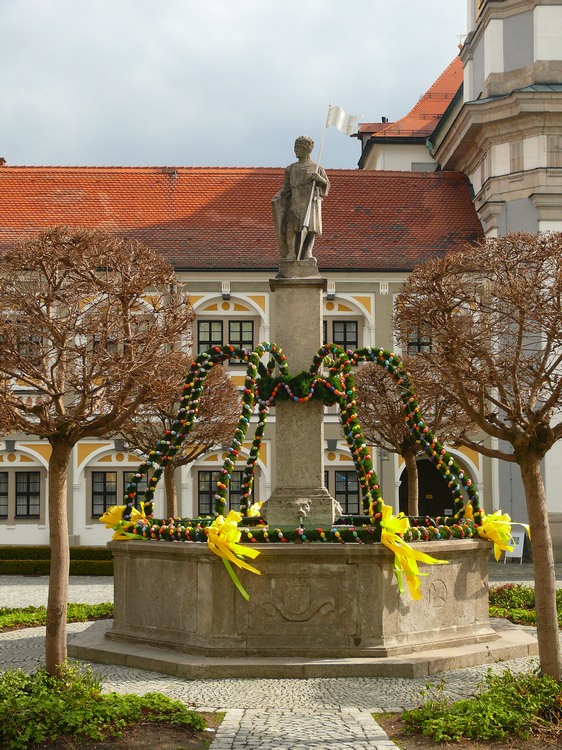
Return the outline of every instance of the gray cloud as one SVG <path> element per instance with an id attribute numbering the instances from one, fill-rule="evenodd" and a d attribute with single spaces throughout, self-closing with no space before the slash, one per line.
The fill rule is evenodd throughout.
<path id="1" fill-rule="evenodd" d="M 293 137 L 305 132 L 319 141 L 330 100 L 366 121 L 402 117 L 457 54 L 458 36 L 466 31 L 465 0 L 435 0 L 430 6 L 413 0 L 357 0 L 350 5 L 340 0 L 204 0 L 79 0 L 4 0 L 0 5 L 2 91 L 0 98 L 0 154 L 11 164 L 283 166 L 291 160 Z M 327 134 L 323 163 L 332 168 L 355 168 L 359 155 L 359 144 L 331 129 Z"/>

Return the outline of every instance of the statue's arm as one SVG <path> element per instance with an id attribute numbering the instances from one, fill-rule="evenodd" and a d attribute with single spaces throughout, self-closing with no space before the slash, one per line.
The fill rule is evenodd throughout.
<path id="1" fill-rule="evenodd" d="M 315 181 L 319 188 L 322 196 L 326 196 L 329 192 L 330 184 L 328 178 L 324 169 L 319 165 L 317 171 L 312 174 L 311 178 Z"/>
<path id="2" fill-rule="evenodd" d="M 289 168 L 286 168 L 284 174 L 284 178 L 282 187 L 278 191 L 273 198 L 272 201 L 277 202 L 283 202 L 290 198 L 291 192 L 291 186 L 290 181 Z"/>

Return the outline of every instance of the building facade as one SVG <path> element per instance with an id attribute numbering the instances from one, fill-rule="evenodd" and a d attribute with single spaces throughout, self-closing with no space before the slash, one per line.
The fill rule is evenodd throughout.
<path id="1" fill-rule="evenodd" d="M 269 282 L 277 273 L 279 260 L 271 211 L 271 199 L 282 183 L 282 169 L 245 169 L 10 167 L 0 167 L 0 249 L 4 249 L 46 227 L 61 224 L 104 228 L 117 235 L 141 239 L 173 263 L 180 283 L 185 286 L 196 315 L 192 336 L 194 354 L 220 342 L 251 348 L 270 339 L 275 323 Z M 394 297 L 410 270 L 419 262 L 481 238 L 481 227 L 474 210 L 466 178 L 459 173 L 388 172 L 340 170 L 329 172 L 331 191 L 323 206 L 324 235 L 316 240 L 315 251 L 321 273 L 328 281 L 323 304 L 325 339 L 350 349 L 370 345 L 394 350 L 392 319 Z M 0 445 L 0 544 L 48 543 L 47 485 L 49 444 L 28 435 L 8 435 Z M 84 440 L 74 448 L 68 493 L 70 537 L 73 544 L 104 544 L 108 534 L 97 519 L 108 506 L 120 503 L 130 473 L 140 462 L 140 457 L 126 451 L 121 439 Z M 342 433 L 336 408 L 325 407 L 325 483 L 348 514 L 360 511 L 360 493 L 354 466 Z M 213 483 L 226 455 L 220 446 L 176 473 L 181 516 L 191 517 L 212 512 Z M 273 409 L 257 464 L 254 501 L 268 498 L 275 473 L 275 417 Z M 397 506 L 403 467 L 396 458 L 374 450 L 373 456 L 387 502 Z M 479 488 L 487 483 L 485 464 L 468 450 L 456 456 Z M 234 508 L 239 502 L 240 475 L 251 444 L 251 428 L 231 480 L 229 501 Z M 227 368 L 236 385 L 243 386 L 245 366 L 233 363 Z M 157 487 L 156 516 L 164 514 L 163 487 Z M 446 512 L 449 503 L 445 498 L 438 509 L 428 506 L 428 512 Z"/>
<path id="2" fill-rule="evenodd" d="M 358 171 L 338 170 L 328 174 L 333 187 L 324 204 L 324 233 L 315 246 L 320 272 L 328 280 L 324 308 L 325 339 L 352 349 L 368 345 L 396 349 L 392 327 L 393 301 L 407 275 L 417 264 L 472 241 L 516 231 L 562 230 L 562 2 L 555 0 L 468 0 L 468 33 L 458 55 L 407 115 L 395 122 L 363 123 L 357 135 L 362 145 Z M 143 240 L 170 261 L 188 291 L 196 314 L 193 335 L 194 353 L 218 342 L 250 347 L 270 339 L 274 324 L 269 281 L 277 272 L 278 262 L 270 200 L 282 183 L 282 169 L 254 169 L 9 167 L 0 159 L 0 251 L 41 230 L 57 224 L 94 227 Z M 48 543 L 47 502 L 49 444 L 24 435 L 8 435 L 0 445 L 0 544 Z M 129 473 L 140 459 L 124 450 L 122 441 L 109 439 L 82 442 L 74 449 L 69 484 L 70 537 L 74 544 L 100 544 L 108 537 L 97 520 L 104 508 L 120 501 Z M 523 494 L 516 468 L 464 451 L 455 456 L 482 492 L 487 510 L 500 507 L 518 521 L 527 519 Z M 336 409 L 325 408 L 325 483 L 347 513 L 359 510 L 359 491 L 351 457 L 343 440 Z M 177 472 L 181 516 L 195 516 L 212 510 L 213 482 L 225 456 L 220 447 Z M 555 545 L 562 548 L 561 448 L 555 446 L 545 461 L 545 480 Z M 372 451 L 386 501 L 398 507 L 405 472 L 400 460 L 381 451 Z M 272 412 L 258 462 L 254 500 L 268 498 L 274 469 L 275 417 Z M 421 513 L 446 514 L 447 499 L 426 486 L 421 495 Z M 239 478 L 251 443 L 244 445 L 229 490 L 233 508 L 239 501 Z M 235 383 L 243 386 L 244 367 L 234 364 L 228 368 Z M 157 488 L 156 515 L 164 513 L 163 488 Z"/>

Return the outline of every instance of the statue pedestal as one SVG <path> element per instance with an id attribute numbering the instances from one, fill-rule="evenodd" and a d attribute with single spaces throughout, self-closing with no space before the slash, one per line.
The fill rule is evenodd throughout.
<path id="1" fill-rule="evenodd" d="M 296 527 L 302 522 L 310 526 L 331 526 L 341 514 L 341 508 L 324 487 L 324 416 L 323 403 L 316 401 L 300 403 L 279 399 L 275 408 L 276 430 L 276 448 L 272 494 L 260 509 L 271 527 Z M 319 275 L 315 257 L 302 261 L 281 261 L 279 274 L 269 282 L 274 295 L 275 329 L 273 339 L 283 350 L 292 376 L 309 370 L 314 356 L 322 344 L 322 297 L 327 281 Z"/>

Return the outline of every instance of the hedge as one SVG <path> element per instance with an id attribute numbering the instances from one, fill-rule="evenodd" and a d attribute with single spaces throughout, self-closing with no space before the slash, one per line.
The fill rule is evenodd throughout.
<path id="1" fill-rule="evenodd" d="M 48 575 L 50 571 L 50 546 L 0 546 L 0 575 Z M 97 576 L 113 576 L 113 560 L 111 551 L 105 547 L 70 547 L 70 575 Z"/>

